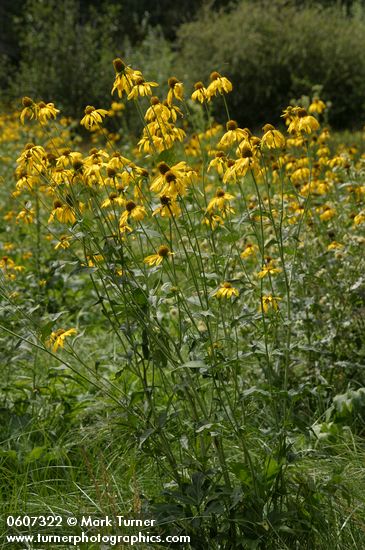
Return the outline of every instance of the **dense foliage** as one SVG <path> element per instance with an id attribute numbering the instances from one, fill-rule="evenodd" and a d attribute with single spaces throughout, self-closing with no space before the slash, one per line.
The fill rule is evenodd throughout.
<path id="1" fill-rule="evenodd" d="M 363 11 L 356 17 L 347 17 L 339 7 L 325 9 L 316 5 L 307 7 L 302 4 L 299 8 L 294 4 L 278 2 L 265 2 L 265 10 L 260 2 L 243 1 L 229 13 L 213 13 L 207 10 L 199 20 L 182 26 L 180 30 L 181 62 L 181 76 L 190 81 L 198 79 L 202 74 L 208 75 L 208 67 L 212 64 L 220 70 L 228 72 L 236 88 L 233 104 L 234 115 L 245 125 L 262 124 L 273 117 L 292 99 L 311 93 L 313 86 L 321 84 L 323 98 L 334 103 L 329 115 L 330 122 L 341 127 L 351 127 L 361 124 L 365 117 L 365 100 L 363 83 L 365 79 L 365 20 Z"/>

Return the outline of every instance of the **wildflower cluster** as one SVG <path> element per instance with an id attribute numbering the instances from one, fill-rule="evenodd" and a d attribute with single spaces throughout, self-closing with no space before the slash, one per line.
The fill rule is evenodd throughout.
<path id="1" fill-rule="evenodd" d="M 24 98 L 18 124 L 14 117 L 0 119 L 1 141 L 7 145 L 21 140 L 25 145 L 17 157 L 10 207 L 1 210 L 5 239 L 1 244 L 0 265 L 5 289 L 1 296 L 8 306 L 25 307 L 27 320 L 36 318 L 33 338 L 25 340 L 41 347 L 71 369 L 78 365 L 77 375 L 103 390 L 123 411 L 141 450 L 148 438 L 150 453 L 164 453 L 161 470 L 168 470 L 173 483 L 186 492 L 188 471 L 200 481 L 200 475 L 216 477 L 216 493 L 207 496 L 207 505 L 225 490 L 228 514 L 245 497 L 235 490 L 243 484 L 253 500 L 260 494 L 270 509 L 272 485 L 259 489 L 270 467 L 280 486 L 290 444 L 301 446 L 288 397 L 297 392 L 297 375 L 309 379 L 320 370 L 324 378 L 336 351 L 337 341 L 344 329 L 339 298 L 332 295 L 334 281 L 340 281 L 350 326 L 360 309 L 362 280 L 365 215 L 364 154 L 356 146 L 333 146 L 330 130 L 322 123 L 327 105 L 317 96 L 306 109 L 299 104 L 285 108 L 282 128 L 266 123 L 257 134 L 229 116 L 224 126 L 213 122 L 209 105 L 216 101 L 226 105 L 233 86 L 228 78 L 214 71 L 207 86 L 198 81 L 188 95 L 182 81 L 173 75 L 167 82 L 165 97 L 155 95 L 158 85 L 119 58 L 114 60 L 115 77 L 110 109 L 88 105 L 80 116 L 83 139 L 69 131 L 76 122 L 60 119 L 55 104 Z M 83 343 L 83 329 L 93 331 L 91 317 L 114 347 L 105 349 L 105 375 L 91 368 L 77 348 Z M 246 401 L 254 394 L 267 399 L 268 416 L 253 429 L 267 438 L 258 452 L 250 450 L 246 435 Z M 127 139 L 122 130 L 125 108 L 135 108 L 144 126 L 135 140 Z M 266 445 L 275 446 L 276 466 L 268 462 Z M 29 307 L 28 285 L 42 306 Z M 311 326 L 325 326 L 326 335 L 315 336 Z M 178 452 L 174 433 L 178 430 L 181 437 Z M 198 109 L 199 117 L 189 117 L 190 109 Z M 351 356 L 360 357 L 362 350 L 354 349 Z M 235 454 L 242 454 L 238 467 Z"/>
<path id="2" fill-rule="evenodd" d="M 142 258 L 145 265 L 157 267 L 173 257 L 174 271 L 172 283 L 177 284 L 177 268 L 187 254 L 194 254 L 192 261 L 198 269 L 204 269 L 203 248 L 212 248 L 214 258 L 226 241 L 226 230 L 234 236 L 229 264 L 216 259 L 216 278 L 222 273 L 221 287 L 209 294 L 220 299 L 239 298 L 240 292 L 226 280 L 228 275 L 241 283 L 249 280 L 252 296 L 258 291 L 259 295 L 255 300 L 262 313 L 278 312 L 280 296 L 288 282 L 286 245 L 278 241 L 278 229 L 286 225 L 293 237 L 306 227 L 300 246 L 304 248 L 318 224 L 335 224 L 338 211 L 334 194 L 351 165 L 356 152 L 344 149 L 331 156 L 329 145 L 330 134 L 326 128 L 320 128 L 319 118 L 325 109 L 325 104 L 316 96 L 307 111 L 302 107 L 287 107 L 282 115 L 287 125 L 288 136 L 270 124 L 264 124 L 262 136 L 256 136 L 247 128 L 240 128 L 236 121 L 228 120 L 224 133 L 219 125 L 187 138 L 186 131 L 176 125 L 186 107 L 183 83 L 174 77 L 169 78 L 167 98 L 161 100 L 151 93 L 158 83 L 145 80 L 141 71 L 133 69 L 118 57 L 113 61 L 116 74 L 111 93 L 134 101 L 142 113 L 141 101 L 149 97 L 150 104 L 144 113 L 145 126 L 138 144 L 140 162 L 114 147 L 111 140 L 106 148 L 92 147 L 87 155 L 69 147 L 61 147 L 54 139 L 45 144 L 27 143 L 17 161 L 15 196 L 23 205 L 14 216 L 17 224 L 34 224 L 36 216 L 47 212 L 47 223 L 55 236 L 55 250 L 62 253 L 71 248 L 78 252 L 80 246 L 84 247 L 84 261 L 90 266 L 107 260 L 101 250 L 103 239 L 113 242 L 116 249 L 128 251 L 138 261 L 136 239 L 150 250 Z M 229 79 L 214 71 L 206 88 L 201 82 L 196 84 L 192 99 L 201 103 L 233 91 Z M 41 126 L 55 118 L 59 112 L 52 103 L 36 102 L 25 96 L 20 117 L 21 122 L 38 120 Z M 355 226 L 364 222 L 363 209 L 358 207 L 365 193 L 362 185 L 347 187 L 348 201 L 354 201 L 345 224 Z M 87 106 L 80 124 L 91 131 L 104 125 L 105 117 L 115 111 Z M 158 152 L 170 150 L 183 142 L 187 160 L 169 162 L 156 160 Z M 193 238 L 188 247 L 184 246 L 182 237 L 187 223 L 192 224 Z M 91 240 L 77 237 L 87 221 Z M 198 155 L 205 150 L 210 157 L 206 170 Z M 202 288 L 198 283 L 191 292 L 200 297 L 208 281 L 204 281 Z M 162 237 L 155 245 L 149 234 L 153 227 Z M 268 250 L 264 243 L 271 239 L 277 243 Z M 90 234 L 90 224 L 98 220 Z M 209 299 L 204 307 L 211 307 Z"/>

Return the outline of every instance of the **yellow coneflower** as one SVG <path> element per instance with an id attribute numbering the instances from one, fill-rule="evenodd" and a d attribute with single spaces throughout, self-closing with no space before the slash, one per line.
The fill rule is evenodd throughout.
<path id="1" fill-rule="evenodd" d="M 332 241 L 327 247 L 327 250 L 329 251 L 341 249 L 345 246 L 343 244 L 336 241 Z"/>
<path id="2" fill-rule="evenodd" d="M 113 61 L 114 68 L 116 72 L 116 75 L 112 90 L 112 95 L 116 90 L 120 99 L 124 91 L 128 96 L 137 78 L 143 77 L 141 71 L 137 71 L 126 65 L 122 59 L 116 57 Z"/>
<path id="3" fill-rule="evenodd" d="M 330 168 L 339 167 L 345 168 L 349 166 L 350 162 L 350 159 L 346 153 L 344 154 L 335 156 L 330 160 L 327 163 Z"/>
<path id="4" fill-rule="evenodd" d="M 184 196 L 188 187 L 196 176 L 196 172 L 189 167 L 183 160 L 177 164 L 171 167 L 164 162 L 158 164 L 159 175 L 154 179 L 150 187 L 151 191 L 158 193 L 176 198 L 177 195 Z"/>
<path id="5" fill-rule="evenodd" d="M 145 207 L 137 205 L 134 201 L 130 200 L 125 203 L 125 211 L 121 214 L 120 221 L 120 226 L 125 226 L 128 220 L 131 218 L 137 221 L 143 220 L 147 213 Z"/>
<path id="6" fill-rule="evenodd" d="M 73 163 L 76 159 L 81 160 L 82 160 L 82 154 L 79 152 L 74 152 L 69 148 L 64 148 L 59 156 L 56 161 L 56 166 L 59 167 L 65 168 L 73 165 Z"/>
<path id="7" fill-rule="evenodd" d="M 254 255 L 258 249 L 258 246 L 252 243 L 248 243 L 243 251 L 240 255 L 241 259 L 245 259 Z"/>
<path id="8" fill-rule="evenodd" d="M 108 111 L 104 109 L 96 109 L 92 106 L 87 106 L 85 109 L 85 116 L 81 119 L 80 124 L 84 126 L 86 129 L 91 130 L 94 128 L 99 126 L 102 122 L 104 117 L 108 115 Z"/>
<path id="9" fill-rule="evenodd" d="M 212 296 L 218 298 L 218 299 L 222 298 L 226 298 L 228 299 L 232 297 L 233 296 L 238 297 L 239 295 L 239 291 L 237 288 L 233 287 L 231 283 L 229 282 L 223 282 L 222 284 L 221 282 L 221 287 L 215 292 L 214 292 Z"/>
<path id="10" fill-rule="evenodd" d="M 203 223 L 211 228 L 211 230 L 215 230 L 217 227 L 225 225 L 224 224 L 224 219 L 220 216 L 215 214 L 209 213 L 203 218 Z"/>
<path id="11" fill-rule="evenodd" d="M 319 147 L 317 151 L 317 156 L 320 157 L 326 157 L 328 158 L 330 154 L 330 150 L 328 147 L 323 145 L 324 146 Z"/>
<path id="12" fill-rule="evenodd" d="M 234 199 L 234 196 L 229 193 L 225 192 L 223 189 L 219 188 L 216 192 L 215 196 L 209 203 L 206 210 L 209 214 L 213 209 L 217 209 L 221 211 L 224 218 L 226 213 L 233 213 L 234 211 L 230 205 L 230 201 Z"/>
<path id="13" fill-rule="evenodd" d="M 138 143 L 139 150 L 148 153 L 168 149 L 177 141 L 183 141 L 186 135 L 183 129 L 179 128 L 165 120 L 161 123 L 158 119 L 149 123 L 143 130 L 142 137 Z"/>
<path id="14" fill-rule="evenodd" d="M 94 148 L 90 149 L 89 154 L 84 160 L 84 164 L 87 165 L 94 165 L 96 164 L 101 165 L 106 161 L 104 160 L 109 159 L 109 155 L 106 151 L 102 149 L 97 149 L 96 147 L 92 147 Z"/>
<path id="15" fill-rule="evenodd" d="M 326 109 L 326 105 L 323 101 L 318 98 L 314 98 L 308 110 L 309 113 L 316 113 L 320 114 Z"/>
<path id="16" fill-rule="evenodd" d="M 264 135 L 261 140 L 261 148 L 275 149 L 284 148 L 285 146 L 285 138 L 281 132 L 275 129 L 275 127 L 270 124 L 265 124 L 263 128 Z"/>
<path id="17" fill-rule="evenodd" d="M 162 217 L 176 217 L 180 215 L 181 211 L 178 203 L 173 197 L 165 195 L 160 195 L 160 206 L 154 209 L 152 215 L 154 216 L 158 214 Z"/>
<path id="18" fill-rule="evenodd" d="M 164 175 L 165 182 L 166 182 L 162 190 L 163 194 L 169 195 L 175 198 L 179 195 L 183 197 L 186 193 L 187 184 L 188 180 L 180 177 L 177 177 L 175 173 L 171 170 Z"/>
<path id="19" fill-rule="evenodd" d="M 319 209 L 316 210 L 322 212 L 319 217 L 320 217 L 321 221 L 328 221 L 332 219 L 336 214 L 336 210 L 334 208 L 327 204 L 328 205 L 325 205 Z"/>
<path id="20" fill-rule="evenodd" d="M 40 171 L 44 168 L 45 164 L 46 155 L 45 150 L 42 146 L 38 146 L 33 143 L 29 143 L 25 145 L 23 152 L 17 160 L 17 162 L 20 166 L 20 168 L 27 168 L 31 169 L 35 167 L 37 171 Z"/>
<path id="21" fill-rule="evenodd" d="M 177 122 L 175 121 L 179 118 L 183 118 L 184 115 L 180 108 L 175 105 L 171 104 L 170 106 L 167 101 L 168 100 L 164 100 L 163 103 L 164 107 L 166 107 L 169 111 L 169 118 L 171 118 L 172 122 Z"/>
<path id="22" fill-rule="evenodd" d="M 211 72 L 210 79 L 211 81 L 207 89 L 207 94 L 209 98 L 214 97 L 218 93 L 222 95 L 226 92 L 226 94 L 231 92 L 233 88 L 232 84 L 227 78 L 222 76 L 217 71 Z"/>
<path id="23" fill-rule="evenodd" d="M 201 103 L 207 102 L 211 100 L 208 94 L 207 89 L 201 81 L 194 83 L 194 90 L 196 90 L 192 93 L 191 98 L 193 101 L 197 101 Z"/>
<path id="24" fill-rule="evenodd" d="M 36 105 L 31 98 L 30 98 L 26 96 L 22 98 L 22 103 L 23 107 L 22 111 L 20 115 L 20 120 L 23 125 L 26 117 L 27 118 L 32 119 L 36 117 Z"/>
<path id="25" fill-rule="evenodd" d="M 212 168 L 214 168 L 218 174 L 222 177 L 224 173 L 227 168 L 227 164 L 228 160 L 225 153 L 219 150 L 215 152 L 215 158 L 210 161 L 207 171 L 209 172 Z"/>
<path id="26" fill-rule="evenodd" d="M 67 330 L 63 329 L 59 329 L 56 331 L 52 332 L 48 340 L 47 341 L 47 345 L 51 348 L 53 352 L 57 352 L 58 348 L 63 348 L 66 338 L 68 338 L 73 335 L 77 334 L 76 328 L 72 328 Z"/>
<path id="27" fill-rule="evenodd" d="M 365 211 L 362 211 L 353 218 L 353 220 L 355 225 L 359 225 L 365 222 Z"/>
<path id="28" fill-rule="evenodd" d="M 260 279 L 265 277 L 267 275 L 274 275 L 279 273 L 283 270 L 280 268 L 275 266 L 275 261 L 271 259 L 268 259 L 266 263 L 263 265 L 261 270 L 257 275 Z"/>
<path id="29" fill-rule="evenodd" d="M 35 184 L 39 182 L 39 178 L 35 176 L 22 172 L 24 173 L 19 174 L 19 178 L 16 183 L 16 188 L 18 191 L 22 191 L 24 189 L 30 190 L 34 188 Z"/>
<path id="30" fill-rule="evenodd" d="M 24 207 L 18 214 L 16 217 L 16 222 L 19 223 L 20 221 L 28 225 L 33 223 L 35 215 L 35 213 L 34 209 L 30 208 Z"/>
<path id="31" fill-rule="evenodd" d="M 270 309 L 276 311 L 278 311 L 279 307 L 279 303 L 278 302 L 282 299 L 279 297 L 275 297 L 270 294 L 268 295 L 263 295 L 261 298 L 261 304 L 260 311 L 264 312 L 265 314 L 268 313 Z"/>
<path id="32" fill-rule="evenodd" d="M 159 85 L 155 82 L 146 82 L 142 76 L 140 76 L 135 79 L 135 82 L 130 92 L 127 97 L 128 100 L 135 99 L 139 97 L 144 97 L 152 94 L 151 88 Z"/>
<path id="33" fill-rule="evenodd" d="M 222 137 L 218 144 L 218 147 L 224 148 L 232 145 L 233 143 L 242 141 L 248 137 L 246 130 L 239 128 L 237 122 L 233 120 L 229 120 L 226 124 L 226 133 Z"/>
<path id="34" fill-rule="evenodd" d="M 10 268 L 11 269 L 13 268 L 15 264 L 13 260 L 7 256 L 2 256 L 4 257 L 0 258 L 0 269 L 6 270 Z"/>
<path id="35" fill-rule="evenodd" d="M 144 117 L 147 122 L 151 122 L 156 120 L 167 121 L 170 117 L 170 112 L 169 108 L 162 103 L 160 101 L 156 96 L 152 96 L 150 100 L 151 106 L 147 110 Z"/>
<path id="36" fill-rule="evenodd" d="M 49 223 L 53 222 L 55 217 L 62 223 L 75 223 L 76 217 L 73 209 L 69 203 L 63 203 L 59 200 L 55 200 L 53 205 L 53 209 L 49 217 L 48 222 Z"/>
<path id="37" fill-rule="evenodd" d="M 39 120 L 41 124 L 45 124 L 47 123 L 49 119 L 55 119 L 57 115 L 60 111 L 56 109 L 53 103 L 47 103 L 47 104 L 42 101 L 37 104 L 37 112 L 36 116 L 38 120 Z"/>
<path id="38" fill-rule="evenodd" d="M 0 260 L 0 270 L 2 270 L 4 275 L 6 279 L 11 280 L 15 280 L 16 278 L 16 273 L 24 270 L 24 266 L 17 266 L 13 260 L 7 256 L 3 256 Z"/>
<path id="39" fill-rule="evenodd" d="M 128 171 L 118 172 L 117 169 L 112 167 L 111 163 L 109 163 L 106 168 L 107 172 L 107 177 L 102 180 L 102 184 L 106 187 L 111 187 L 118 191 L 123 191 L 128 185 L 130 181 L 131 175 Z"/>
<path id="40" fill-rule="evenodd" d="M 127 233 L 132 232 L 132 227 L 131 227 L 126 223 L 123 224 L 119 223 L 119 229 L 120 235 L 123 239 Z"/>
<path id="41" fill-rule="evenodd" d="M 125 110 L 125 104 L 117 101 L 113 101 L 111 104 L 111 110 L 115 112 L 119 112 Z"/>
<path id="42" fill-rule="evenodd" d="M 240 158 L 234 161 L 232 160 L 228 161 L 227 165 L 227 169 L 224 175 L 223 179 L 223 183 L 227 183 L 232 180 L 236 181 L 237 177 L 244 177 L 248 171 L 256 168 L 258 164 L 257 160 L 252 149 L 250 145 L 245 145 L 244 147 L 240 147 L 239 150 Z"/>
<path id="43" fill-rule="evenodd" d="M 59 239 L 59 242 L 54 246 L 55 250 L 64 249 L 66 249 L 70 247 L 70 245 L 71 237 L 67 235 L 61 235 Z"/>
<path id="44" fill-rule="evenodd" d="M 309 180 L 310 178 L 310 169 L 305 167 L 301 168 L 299 168 L 292 173 L 290 177 L 291 180 L 294 185 L 297 185 L 304 182 Z"/>
<path id="45" fill-rule="evenodd" d="M 14 220 L 12 219 L 17 217 L 17 215 L 15 211 L 14 211 L 9 211 L 3 215 L 3 220 L 8 222 Z"/>
<path id="46" fill-rule="evenodd" d="M 124 206 L 126 203 L 125 199 L 121 196 L 116 193 L 117 192 L 114 192 L 110 193 L 107 199 L 105 199 L 101 205 L 101 208 L 107 208 L 117 206 Z"/>
<path id="47" fill-rule="evenodd" d="M 179 81 L 176 77 L 172 77 L 168 79 L 168 84 L 169 88 L 167 98 L 167 103 L 170 107 L 171 106 L 174 98 L 178 99 L 179 101 L 183 101 L 184 88 L 183 83 Z"/>
<path id="48" fill-rule="evenodd" d="M 304 132 L 308 134 L 312 133 L 314 131 L 319 129 L 319 124 L 316 118 L 311 115 L 308 115 L 306 109 L 299 107 L 293 107 L 292 112 L 294 115 L 290 123 L 288 128 L 288 132 L 291 133 Z"/>
<path id="49" fill-rule="evenodd" d="M 133 164 L 131 160 L 121 155 L 120 151 L 115 151 L 112 155 L 107 165 L 108 168 L 112 168 L 115 170 L 119 170 L 130 166 Z"/>
<path id="50" fill-rule="evenodd" d="M 326 127 L 322 129 L 322 130 L 318 137 L 318 142 L 320 143 L 324 143 L 329 140 L 330 136 L 330 133 L 329 128 Z"/>
<path id="51" fill-rule="evenodd" d="M 156 254 L 151 255 L 147 256 L 144 260 L 144 264 L 145 263 L 150 266 L 156 266 L 160 265 L 163 261 L 173 254 L 174 253 L 170 251 L 169 247 L 165 245 L 161 245 L 158 250 Z"/>

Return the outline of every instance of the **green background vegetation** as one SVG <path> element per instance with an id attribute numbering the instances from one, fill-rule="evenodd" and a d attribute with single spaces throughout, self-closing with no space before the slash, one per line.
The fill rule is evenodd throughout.
<path id="1" fill-rule="evenodd" d="M 69 114 L 80 117 L 86 104 L 94 104 L 105 108 L 110 100 L 108 93 L 113 76 L 112 59 L 118 55 L 126 58 L 134 67 L 143 68 L 146 79 L 166 80 L 173 71 L 190 86 L 197 80 L 207 79 L 211 70 L 219 70 L 233 80 L 235 89 L 231 115 L 243 125 L 255 126 L 274 119 L 292 98 L 311 93 L 313 86 L 321 84 L 323 99 L 333 104 L 329 117 L 330 124 L 339 128 L 353 128 L 362 124 L 365 112 L 364 90 L 365 74 L 365 16 L 364 1 L 332 2 L 297 2 L 293 0 L 225 1 L 200 2 L 185 0 L 175 5 L 167 0 L 156 2 L 126 0 L 122 2 L 108 1 L 102 3 L 77 0 L 55 1 L 30 0 L 13 2 L 6 1 L 1 3 L 0 76 L 3 99 L 16 99 L 23 95 L 55 102 Z"/>

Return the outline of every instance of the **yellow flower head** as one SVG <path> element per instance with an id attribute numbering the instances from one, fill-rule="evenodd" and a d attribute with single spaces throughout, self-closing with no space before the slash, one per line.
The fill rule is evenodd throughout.
<path id="1" fill-rule="evenodd" d="M 145 207 L 137 205 L 134 201 L 130 200 L 125 203 L 125 211 L 121 214 L 120 221 L 120 226 L 125 226 L 128 220 L 131 218 L 136 221 L 142 221 L 147 213 Z"/>
<path id="2" fill-rule="evenodd" d="M 327 250 L 329 251 L 341 249 L 345 246 L 343 244 L 336 241 L 332 241 L 327 247 Z"/>
<path id="3" fill-rule="evenodd" d="M 261 279 L 268 275 L 277 275 L 275 274 L 282 272 L 281 268 L 276 267 L 275 265 L 275 261 L 270 258 L 266 259 L 266 263 L 262 266 L 262 270 L 256 275 Z"/>
<path id="4" fill-rule="evenodd" d="M 177 164 L 171 167 L 164 162 L 160 162 L 158 165 L 159 174 L 153 181 L 150 187 L 151 191 L 172 197 L 176 199 L 177 195 L 184 196 L 188 187 L 196 176 L 196 172 L 191 169 L 183 160 Z"/>
<path id="5" fill-rule="evenodd" d="M 206 101 L 210 101 L 210 97 L 208 95 L 207 89 L 205 88 L 203 83 L 199 81 L 194 84 L 194 90 L 196 90 L 192 93 L 191 98 L 193 101 L 197 101 L 203 104 Z"/>
<path id="6" fill-rule="evenodd" d="M 35 215 L 35 213 L 34 209 L 24 207 L 18 214 L 16 217 L 16 223 L 22 222 L 28 225 L 33 223 Z"/>
<path id="7" fill-rule="evenodd" d="M 234 211 L 230 205 L 230 201 L 235 197 L 230 194 L 219 188 L 216 192 L 215 196 L 209 203 L 207 207 L 207 211 L 209 214 L 212 210 L 217 209 L 222 213 L 223 217 L 228 213 L 233 213 Z"/>
<path id="8" fill-rule="evenodd" d="M 243 251 L 240 255 L 242 259 L 245 259 L 251 256 L 255 255 L 256 251 L 258 250 L 258 246 L 252 243 L 248 243 Z"/>
<path id="9" fill-rule="evenodd" d="M 99 126 L 102 122 L 104 117 L 108 115 L 108 111 L 104 109 L 96 109 L 92 106 L 87 106 L 85 109 L 85 116 L 81 119 L 80 124 L 84 126 L 86 129 L 91 130 Z"/>
<path id="10" fill-rule="evenodd" d="M 153 212 L 153 216 L 159 214 L 163 217 L 176 217 L 180 215 L 181 211 L 178 203 L 173 197 L 166 195 L 162 194 L 160 197 L 160 205 Z"/>
<path id="11" fill-rule="evenodd" d="M 242 141 L 248 137 L 247 131 L 238 127 L 237 122 L 233 120 L 229 120 L 226 125 L 227 131 L 222 137 L 219 143 L 218 142 L 218 147 L 223 148 L 231 146 L 233 143 Z"/>
<path id="12" fill-rule="evenodd" d="M 19 163 L 19 168 L 28 168 L 31 170 L 35 168 L 37 172 L 41 171 L 45 166 L 45 161 L 46 155 L 45 150 L 42 146 L 38 146 L 33 143 L 27 143 L 24 148 L 24 150 L 21 155 L 17 160 L 18 165 Z"/>
<path id="13" fill-rule="evenodd" d="M 111 104 L 111 111 L 113 111 L 113 113 L 117 113 L 122 111 L 125 109 L 125 105 L 124 104 L 119 102 L 113 101 Z"/>
<path id="14" fill-rule="evenodd" d="M 166 259 L 173 254 L 170 250 L 168 246 L 164 245 L 161 245 L 158 250 L 156 255 L 155 254 L 148 256 L 144 259 L 144 263 L 145 263 L 150 266 L 159 265 Z"/>
<path id="15" fill-rule="evenodd" d="M 215 152 L 215 157 L 214 159 L 210 161 L 207 172 L 208 171 L 209 172 L 212 168 L 216 170 L 219 175 L 222 176 L 227 168 L 227 160 L 226 154 L 222 151 L 219 150 Z"/>
<path id="16" fill-rule="evenodd" d="M 55 216 L 59 222 L 64 223 L 69 223 L 73 224 L 77 220 L 73 209 L 71 205 L 67 203 L 63 203 L 58 199 L 54 201 L 53 208 L 49 217 L 48 223 L 54 222 Z"/>
<path id="17" fill-rule="evenodd" d="M 264 312 L 265 314 L 269 312 L 270 309 L 274 311 L 278 311 L 279 307 L 279 303 L 278 303 L 281 298 L 273 296 L 271 294 L 267 295 L 263 295 L 261 298 L 261 304 L 260 311 Z"/>
<path id="18" fill-rule="evenodd" d="M 215 292 L 211 295 L 219 299 L 224 298 L 230 299 L 233 296 L 238 297 L 239 295 L 239 291 L 237 288 L 233 287 L 231 283 L 227 282 L 222 282 L 220 288 Z"/>
<path id="19" fill-rule="evenodd" d="M 51 348 L 53 352 L 57 352 L 58 348 L 63 348 L 66 338 L 78 333 L 75 328 L 72 328 L 67 330 L 63 329 L 59 329 L 56 331 L 52 332 L 48 340 L 47 341 L 47 345 Z"/>
<path id="20" fill-rule="evenodd" d="M 101 205 L 101 208 L 107 208 L 112 207 L 114 208 L 119 206 L 123 206 L 126 202 L 124 198 L 117 193 L 115 192 L 111 192 L 108 197 L 109 198 L 105 199 Z"/>
<path id="21" fill-rule="evenodd" d="M 359 225 L 365 222 L 365 211 L 362 211 L 353 218 L 353 220 L 355 225 Z"/>
<path id="22" fill-rule="evenodd" d="M 46 104 L 42 101 L 37 104 L 37 115 L 36 115 L 41 124 L 45 124 L 47 123 L 49 119 L 55 119 L 57 115 L 60 111 L 56 109 L 53 103 L 50 103 Z"/>
<path id="23" fill-rule="evenodd" d="M 183 83 L 179 81 L 176 77 L 172 77 L 168 79 L 168 84 L 169 88 L 167 98 L 167 103 L 170 107 L 171 106 L 174 98 L 178 99 L 179 101 L 183 101 L 184 88 Z"/>
<path id="24" fill-rule="evenodd" d="M 211 73 L 210 78 L 211 81 L 207 89 L 207 96 L 210 98 L 217 95 L 218 93 L 222 95 L 231 92 L 233 88 L 232 84 L 226 77 L 222 77 L 218 72 L 215 71 Z"/>
<path id="25" fill-rule="evenodd" d="M 147 122 L 158 121 L 161 125 L 165 121 L 166 123 L 170 117 L 170 111 L 168 107 L 162 103 L 160 101 L 157 96 L 152 96 L 150 99 L 151 106 L 147 110 L 144 117 Z"/>
<path id="26" fill-rule="evenodd" d="M 126 65 L 122 59 L 116 57 L 113 61 L 114 68 L 116 72 L 116 76 L 112 90 L 112 95 L 116 90 L 120 99 L 124 92 L 128 95 L 131 91 L 136 79 L 142 77 L 141 71 L 137 71 Z"/>
<path id="27" fill-rule="evenodd" d="M 208 213 L 203 219 L 203 223 L 211 228 L 211 230 L 215 230 L 217 227 L 225 225 L 224 224 L 224 219 L 220 216 L 216 214 Z"/>
<path id="28" fill-rule="evenodd" d="M 314 98 L 311 104 L 308 109 L 309 113 L 316 113 L 320 114 L 326 109 L 326 105 L 323 101 L 318 98 Z"/>
<path id="29" fill-rule="evenodd" d="M 152 92 L 151 87 L 155 87 L 159 84 L 155 82 L 146 82 L 142 76 L 140 76 L 136 78 L 135 83 L 127 97 L 128 100 L 135 99 L 139 97 L 144 97 L 150 95 L 152 95 Z"/>
<path id="30" fill-rule="evenodd" d="M 61 235 L 59 241 L 55 246 L 55 250 L 64 249 L 66 249 L 70 247 L 70 243 L 71 237 L 66 235 Z"/>
<path id="31" fill-rule="evenodd" d="M 266 124 L 263 128 L 264 134 L 261 140 L 261 147 L 269 149 L 277 149 L 285 147 L 285 138 L 281 132 L 277 130 L 270 124 Z"/>
<path id="32" fill-rule="evenodd" d="M 36 105 L 30 97 L 24 96 L 22 100 L 23 109 L 20 116 L 20 120 L 23 125 L 26 117 L 27 118 L 32 119 L 36 117 Z"/>
<path id="33" fill-rule="evenodd" d="M 288 130 L 289 133 L 297 133 L 303 132 L 309 134 L 314 131 L 319 129 L 319 124 L 316 118 L 315 119 L 312 115 L 308 115 L 306 109 L 299 107 L 293 107 L 291 111 L 294 115 L 289 125 Z"/>
<path id="34" fill-rule="evenodd" d="M 236 160 L 228 160 L 227 165 L 227 169 L 224 175 L 223 179 L 223 183 L 227 183 L 232 180 L 235 182 L 237 179 L 237 177 L 244 177 L 248 171 L 257 168 L 257 161 L 250 146 L 247 145 L 243 147 L 239 147 L 239 151 L 241 157 Z"/>
<path id="35" fill-rule="evenodd" d="M 324 205 L 322 209 L 321 207 L 322 212 L 319 217 L 320 217 L 321 221 L 328 221 L 332 219 L 336 214 L 336 210 L 332 207 L 329 205 Z"/>

